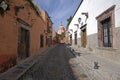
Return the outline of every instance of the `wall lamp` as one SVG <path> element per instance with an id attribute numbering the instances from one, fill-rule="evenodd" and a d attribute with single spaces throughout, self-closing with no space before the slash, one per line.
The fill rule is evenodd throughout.
<path id="1" fill-rule="evenodd" d="M 80 24 L 81 20 L 80 16 L 78 19 L 78 23 Z"/>
<path id="2" fill-rule="evenodd" d="M 86 12 L 84 12 L 80 14 L 87 16 L 85 17 L 88 18 L 88 13 Z"/>
<path id="3" fill-rule="evenodd" d="M 69 30 L 73 32 L 73 29 L 71 29 Z"/>
<path id="4" fill-rule="evenodd" d="M 86 17 L 85 23 L 87 21 L 88 17 L 89 17 L 88 12 L 84 12 L 80 14 L 87 16 Z"/>

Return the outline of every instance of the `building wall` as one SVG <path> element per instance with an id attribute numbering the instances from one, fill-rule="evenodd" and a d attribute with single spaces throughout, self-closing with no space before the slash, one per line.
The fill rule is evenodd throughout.
<path id="1" fill-rule="evenodd" d="M 46 33 L 45 35 L 44 31 L 46 28 L 45 22 L 40 18 L 39 18 L 36 16 L 34 17 L 36 20 L 33 26 L 32 25 L 32 29 L 30 31 L 30 54 L 33 55 L 41 50 L 44 50 L 42 49 L 46 48 L 46 38 L 45 40 Z M 43 47 L 40 47 L 40 35 L 43 35 L 44 36 L 44 40 Z"/>
<path id="2" fill-rule="evenodd" d="M 0 26 L 1 24 L 0 29 L 0 45 L 1 45 L 0 49 L 0 53 L 1 55 L 10 54 L 8 55 L 14 54 L 15 55 L 17 51 L 17 45 L 16 47 L 18 38 L 16 36 L 18 35 L 17 30 L 18 30 L 16 26 L 16 24 L 13 18 L 9 16 L 6 14 L 4 17 L 4 18 L 0 16 Z"/>
<path id="3" fill-rule="evenodd" d="M 89 51 L 97 55 L 99 55 L 103 57 L 106 57 L 107 58 L 115 61 L 118 62 L 120 61 L 120 53 L 119 55 L 120 51 L 120 44 L 119 43 L 120 39 L 119 35 L 120 37 L 120 31 L 119 33 L 120 27 L 117 27 L 115 30 L 116 33 L 115 34 L 117 39 L 116 40 L 116 44 L 117 42 L 116 47 L 117 48 L 109 48 L 105 47 L 107 48 L 103 47 L 99 47 L 95 46 L 98 45 L 97 34 L 96 33 L 91 35 L 87 36 L 89 44 L 88 49 Z"/>
<path id="4" fill-rule="evenodd" d="M 87 35 L 88 35 L 92 34 L 97 33 L 97 22 L 96 17 L 102 13 L 113 5 L 116 5 L 115 10 L 115 24 L 116 26 L 114 27 L 119 27 L 120 23 L 119 16 L 120 18 L 120 13 L 119 15 L 120 11 L 120 8 L 119 10 L 120 6 L 119 4 L 120 2 L 119 0 L 109 0 L 111 1 L 103 0 L 98 1 L 94 0 L 91 1 L 87 0 L 83 0 L 82 4 L 81 4 L 73 18 L 73 19 L 69 26 L 69 30 L 72 29 L 73 29 L 73 33 L 74 32 L 78 29 L 77 28 L 74 24 L 78 24 L 78 18 L 81 17 L 82 18 L 81 22 L 83 22 L 83 24 L 87 23 Z M 85 16 L 81 14 L 83 12 L 88 12 L 88 19 L 86 23 L 85 21 Z M 78 34 L 78 39 L 80 37 Z M 79 28 L 78 31 L 79 32 L 80 32 Z M 74 40 L 74 36 L 73 34 L 73 38 Z M 78 25 L 81 26 L 81 24 Z"/>
<path id="5" fill-rule="evenodd" d="M 93 34 L 87 36 L 88 41 L 86 42 L 90 45 L 87 46 L 87 48 L 82 48 L 81 45 L 81 38 L 78 38 L 77 41 L 78 44 L 76 46 L 74 43 L 75 40 L 73 40 L 72 48 L 76 49 L 74 50 L 79 50 L 84 51 L 85 49 L 87 53 L 92 53 L 92 54 L 101 56 L 114 61 L 116 62 L 120 62 L 120 45 L 119 40 L 120 42 L 120 36 L 119 38 L 120 34 L 120 27 L 117 27 L 115 30 L 116 34 L 115 32 L 116 36 L 116 41 L 117 45 L 116 43 L 116 48 L 112 48 L 98 47 L 97 44 L 98 46 L 97 33 Z"/>
<path id="6" fill-rule="evenodd" d="M 120 61 L 120 54 L 119 56 L 120 50 L 120 46 L 119 41 L 120 41 L 119 37 L 120 35 L 119 31 L 120 27 L 120 18 L 119 20 L 120 16 L 120 1 L 118 0 L 108 0 L 110 1 L 104 0 L 98 0 L 100 1 L 93 0 L 91 1 L 87 0 L 83 0 L 82 4 L 80 6 L 74 16 L 72 21 L 69 26 L 69 27 L 68 31 L 69 30 L 72 34 L 73 41 L 72 46 L 77 49 L 80 49 L 79 46 L 81 47 L 81 30 L 77 28 L 78 27 L 74 24 L 78 24 L 80 29 L 81 25 L 82 22 L 83 26 L 85 24 L 87 24 L 86 28 L 87 30 L 87 45 L 86 49 L 93 53 L 107 58 L 115 61 L 118 62 Z M 115 47 L 113 48 L 106 48 L 104 47 L 102 48 L 98 46 L 98 28 L 96 16 L 97 18 L 98 16 L 109 8 L 113 6 L 114 4 L 115 6 L 115 13 L 114 11 L 115 19 L 115 32 L 114 36 L 115 42 Z M 77 31 L 78 37 L 77 35 L 78 40 L 78 44 L 76 46 L 74 43 L 74 32 Z M 84 12 L 84 13 L 88 13 L 88 17 L 87 21 L 84 20 L 86 19 L 85 15 L 80 14 Z M 81 22 L 79 24 L 78 21 L 79 16 L 81 18 Z M 71 29 L 74 31 L 70 31 Z"/>
<path id="7" fill-rule="evenodd" d="M 17 56 L 16 52 L 17 54 L 17 49 L 18 45 L 17 47 L 18 41 L 17 43 L 18 39 L 18 36 L 17 38 L 18 34 L 18 28 L 16 27 L 17 25 L 15 18 L 16 19 L 15 17 L 17 16 L 13 15 L 14 13 L 14 5 L 12 4 L 10 8 L 10 11 L 7 11 L 3 14 L 5 15 L 0 15 L 0 26 L 1 24 L 0 29 L 0 46 L 1 44 L 0 51 L 0 57 L 4 56 L 8 57 L 4 60 L 0 62 L 2 62 L 6 61 L 6 60 L 10 55 L 12 58 L 13 54 L 15 56 Z"/>
<path id="8" fill-rule="evenodd" d="M 30 3 L 26 0 L 14 0 L 9 2 L 10 6 L 10 10 L 5 12 L 4 15 L 5 16 L 1 15 L 0 16 L 0 73 L 3 72 L 9 68 L 15 65 L 17 60 L 18 61 L 19 61 L 18 58 L 18 45 L 19 41 L 18 43 L 19 28 L 21 27 L 19 22 L 16 20 L 18 19 L 22 20 L 24 22 L 28 25 L 29 25 L 30 38 L 29 39 L 30 42 L 28 43 L 30 44 L 29 47 L 29 54 L 30 56 L 34 55 L 40 51 L 47 48 L 46 43 L 46 37 L 45 37 L 46 35 L 44 31 L 45 29 L 46 31 L 47 27 L 45 21 L 44 21 L 42 16 L 41 16 L 37 13 L 36 13 L 38 9 L 35 5 Z M 18 6 L 22 4 L 25 7 L 21 9 L 20 9 L 18 13 L 17 14 L 16 16 L 15 13 L 15 6 Z M 43 42 L 44 46 L 42 47 L 40 47 L 40 37 L 41 33 L 44 37 L 44 44 Z M 3 68 L 7 67 L 6 68 L 6 69 Z"/>
<path id="9" fill-rule="evenodd" d="M 43 13 L 45 17 L 44 18 L 45 23 L 46 25 L 46 29 L 45 30 L 47 42 L 46 41 L 46 46 L 50 47 L 52 44 L 52 38 L 53 28 L 53 24 L 50 18 L 50 17 L 46 11 L 43 12 L 45 13 Z"/>

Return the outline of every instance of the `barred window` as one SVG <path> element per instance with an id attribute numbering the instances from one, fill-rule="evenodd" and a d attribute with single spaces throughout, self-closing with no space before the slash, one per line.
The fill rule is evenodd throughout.
<path id="1" fill-rule="evenodd" d="M 111 17 L 110 17 L 106 19 L 101 22 L 103 31 L 103 46 L 106 47 L 112 47 L 112 32 L 111 28 L 112 30 L 111 25 Z"/>
<path id="2" fill-rule="evenodd" d="M 114 17 L 115 15 L 114 14 L 115 10 L 114 12 L 115 8 L 115 5 L 112 6 L 108 9 L 98 16 L 96 17 L 98 24 L 98 46 L 101 47 L 115 47 L 115 36 L 114 38 L 115 34 L 115 22 Z"/>

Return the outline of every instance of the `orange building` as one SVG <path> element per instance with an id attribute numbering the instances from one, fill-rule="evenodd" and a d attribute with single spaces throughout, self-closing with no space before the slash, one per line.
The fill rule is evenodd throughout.
<path id="1" fill-rule="evenodd" d="M 0 72 L 3 72 L 14 65 L 22 60 L 26 59 L 27 57 L 31 56 L 44 49 L 47 48 L 46 38 L 47 34 L 45 31 L 47 30 L 46 21 L 48 21 L 49 17 L 44 19 L 44 16 L 40 13 L 42 13 L 36 5 L 30 0 L 0 0 L 0 5 L 3 5 L 1 6 L 0 7 Z M 46 13 L 48 16 L 47 12 Z"/>
<path id="2" fill-rule="evenodd" d="M 51 47 L 49 46 L 52 45 L 52 38 L 53 28 L 53 24 L 50 18 L 50 17 L 46 11 L 42 10 L 41 10 L 43 18 L 44 22 L 45 20 L 46 27 L 47 27 L 45 31 L 46 35 L 46 43 L 47 47 Z"/>

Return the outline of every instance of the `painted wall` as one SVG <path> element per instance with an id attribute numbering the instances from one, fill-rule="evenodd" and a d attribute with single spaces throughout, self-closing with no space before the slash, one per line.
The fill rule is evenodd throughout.
<path id="1" fill-rule="evenodd" d="M 81 17 L 82 19 L 80 25 L 79 23 L 79 27 L 81 27 L 81 23 L 83 22 L 83 24 L 87 23 L 87 35 L 88 35 L 92 34 L 97 33 L 97 22 L 96 17 L 102 13 L 113 5 L 116 5 L 115 10 L 115 27 L 120 27 L 120 13 L 119 15 L 120 11 L 120 1 L 118 0 L 108 0 L 110 1 L 106 0 L 98 0 L 100 1 L 94 0 L 91 1 L 87 0 L 83 0 L 83 1 L 78 10 L 73 18 L 73 19 L 69 26 L 69 30 L 72 29 L 73 29 L 73 31 L 74 33 L 77 29 L 77 27 L 73 24 L 78 24 L 78 18 Z M 85 19 L 86 17 L 84 15 L 80 14 L 84 12 L 88 12 L 88 16 L 89 16 L 86 22 L 85 23 Z M 80 30 L 79 28 L 78 30 L 78 34 L 79 34 L 80 34 Z M 72 38 L 74 39 L 74 34 Z M 81 36 L 79 35 L 78 36 L 78 38 Z"/>
<path id="2" fill-rule="evenodd" d="M 12 1 L 8 2 L 10 5 L 10 10 L 6 11 L 4 14 L 4 16 L 0 14 L 0 73 L 3 72 L 9 68 L 15 65 L 18 57 L 18 40 L 19 28 L 20 26 L 17 20 L 15 19 L 20 19 L 29 25 L 30 29 L 29 28 L 30 36 L 30 43 L 29 54 L 30 56 L 34 55 L 40 51 L 47 48 L 46 43 L 46 33 L 43 31 L 47 29 L 47 28 L 46 24 L 42 17 L 37 14 L 36 13 L 35 7 L 32 6 L 34 5 L 32 5 L 26 0 L 13 0 L 15 1 L 10 0 Z M 15 15 L 15 6 L 20 6 L 21 4 L 25 7 L 23 8 L 18 11 L 17 15 Z M 40 37 L 41 33 L 44 37 L 44 44 L 43 42 L 44 46 L 42 47 L 40 47 Z M 7 69 L 4 69 L 5 68 Z"/>
<path id="3" fill-rule="evenodd" d="M 87 45 L 86 50 L 91 52 L 97 55 L 99 55 L 108 59 L 113 60 L 117 62 L 119 62 L 120 60 L 120 43 L 119 45 L 120 37 L 120 31 L 119 33 L 120 27 L 120 1 L 118 0 L 91 0 L 93 1 L 87 0 L 83 0 L 82 4 L 80 6 L 75 14 L 71 23 L 70 23 L 68 31 L 72 34 L 73 44 L 72 42 L 72 47 L 76 49 L 81 49 L 85 50 L 81 47 L 81 30 L 80 32 L 81 23 L 86 24 L 87 24 Z M 115 38 L 116 36 L 115 41 L 115 47 L 113 48 L 109 48 L 101 47 L 103 48 L 98 47 L 98 30 L 96 17 L 97 17 L 101 14 L 108 9 L 113 6 L 114 4 L 115 6 L 115 14 L 114 12 L 115 18 Z M 76 31 L 77 31 L 78 37 L 77 41 L 78 43 L 76 46 L 74 43 L 74 38 L 75 40 L 74 33 Z M 84 12 L 87 12 L 88 14 L 88 18 L 86 22 L 85 21 L 86 18 L 85 15 L 80 14 Z M 81 21 L 82 22 L 78 23 L 78 19 L 79 17 L 81 18 Z M 74 24 L 80 24 L 79 25 L 79 28 L 76 28 L 78 27 Z M 71 30 L 72 28 L 72 32 Z"/>

